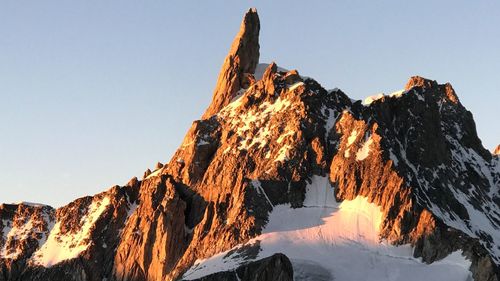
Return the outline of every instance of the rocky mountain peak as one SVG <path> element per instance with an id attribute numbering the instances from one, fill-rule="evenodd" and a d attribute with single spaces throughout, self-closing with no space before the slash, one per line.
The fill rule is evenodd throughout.
<path id="1" fill-rule="evenodd" d="M 266 69 L 264 72 L 262 79 L 266 93 L 274 93 L 275 90 L 274 85 L 274 77 L 277 72 L 277 64 L 273 61 Z"/>
<path id="2" fill-rule="evenodd" d="M 419 87 L 424 90 L 428 90 L 435 89 L 439 91 L 443 91 L 447 99 L 453 103 L 458 105 L 459 101 L 458 97 L 455 92 L 455 91 L 450 83 L 442 84 L 438 84 L 437 81 L 421 77 L 422 76 L 412 76 L 408 81 L 405 86 L 405 90 L 407 91 L 415 87 Z"/>
<path id="3" fill-rule="evenodd" d="M 496 155 L 500 155 L 500 145 L 496 145 L 498 146 L 494 149 L 493 154 Z"/>
<path id="4" fill-rule="evenodd" d="M 405 86 L 405 90 L 409 90 L 415 87 L 430 88 L 437 87 L 438 83 L 434 80 L 427 79 L 420 76 L 412 76 L 408 81 L 406 85 Z"/>
<path id="5" fill-rule="evenodd" d="M 203 115 L 202 119 L 206 119 L 217 113 L 225 106 L 231 102 L 243 85 L 248 84 L 248 74 L 253 74 L 258 63 L 259 59 L 259 41 L 260 21 L 256 9 L 253 8 L 248 10 L 243 19 L 238 33 L 234 39 L 230 50 L 220 71 L 217 83 L 213 95 L 212 102 Z"/>
<path id="6" fill-rule="evenodd" d="M 169 162 L 146 170 L 142 179 L 134 177 L 124 186 L 115 186 L 104 192 L 78 199 L 58 209 L 29 203 L 0 205 L 0 281 L 21 280 L 89 281 L 258 280 L 262 281 L 321 280 L 387 280 L 388 276 L 410 281 L 431 280 L 449 281 L 456 280 L 495 281 L 500 277 L 500 159 L 482 147 L 471 113 L 460 104 L 452 86 L 417 76 L 410 78 L 404 90 L 375 97 L 368 104 L 352 100 L 339 89 L 325 90 L 315 79 L 300 76 L 298 70 L 285 70 L 274 63 L 257 65 L 259 54 L 259 21 L 255 8 L 247 12 L 220 73 L 212 102 L 202 120 L 194 121 L 182 143 Z"/>

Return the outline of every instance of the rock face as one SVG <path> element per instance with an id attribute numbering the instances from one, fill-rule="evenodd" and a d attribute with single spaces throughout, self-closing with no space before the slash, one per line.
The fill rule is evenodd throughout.
<path id="1" fill-rule="evenodd" d="M 206 119 L 217 113 L 221 109 L 225 106 L 230 103 L 242 86 L 247 85 L 254 79 L 252 75 L 254 72 L 259 60 L 259 39 L 260 23 L 256 9 L 250 9 L 245 15 L 241 24 L 239 32 L 235 38 L 228 54 L 220 71 L 216 86 L 213 95 L 212 102 L 203 115 L 202 119 Z"/>
<path id="2" fill-rule="evenodd" d="M 295 209 L 303 207 L 308 184 L 314 176 L 324 177 L 335 189 L 335 197 L 339 201 L 363 197 L 381 209 L 380 238 L 394 245 L 410 245 L 414 255 L 426 263 L 436 262 L 459 250 L 470 260 L 470 271 L 475 281 L 498 281 L 500 258 L 500 168 L 498 156 L 493 156 L 481 145 L 471 113 L 464 108 L 450 84 L 442 84 L 417 76 L 410 78 L 404 90 L 394 95 L 379 97 L 367 105 L 352 100 L 339 89 L 327 91 L 315 80 L 300 76 L 297 70 L 283 71 L 274 63 L 269 64 L 261 76 L 254 73 L 259 59 L 259 20 L 255 10 L 248 10 L 221 71 L 211 104 L 201 119 L 194 122 L 171 160 L 145 172 L 142 180 L 132 179 L 123 187 L 116 186 L 103 193 L 78 199 L 56 210 L 48 206 L 28 204 L 5 204 L 0 206 L 0 280 L 132 280 L 137 281 L 180 280 L 195 263 L 224 252 L 240 258 L 235 268 L 203 277 L 199 280 L 293 280 L 292 262 L 280 253 L 256 261 L 259 247 L 247 247 L 247 242 L 261 234 L 277 204 L 288 204 Z"/>
<path id="3" fill-rule="evenodd" d="M 43 243 L 52 228 L 55 218 L 55 211 L 51 206 L 27 203 L 21 203 L 17 204 L 4 204 L 0 205 L 0 216 L 1 220 L 0 233 L 3 233 L 0 237 L 0 280 L 8 280 L 16 278 L 22 272 L 26 266 L 26 261 L 38 248 L 40 243 Z"/>
<path id="4" fill-rule="evenodd" d="M 239 267 L 234 271 L 219 272 L 196 280 L 197 281 L 266 281 L 270 280 L 277 281 L 293 281 L 293 271 L 292 266 L 288 258 L 282 254 L 275 254 L 273 256 L 257 261 L 246 264 Z"/>

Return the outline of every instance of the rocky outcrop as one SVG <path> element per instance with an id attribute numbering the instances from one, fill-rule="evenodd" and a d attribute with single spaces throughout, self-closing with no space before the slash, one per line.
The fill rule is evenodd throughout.
<path id="1" fill-rule="evenodd" d="M 18 204 L 0 204 L 0 280 L 7 280 L 14 279 L 22 273 L 27 264 L 27 259 L 38 249 L 39 245 L 45 241 L 55 221 L 55 211 L 52 207 L 44 205 L 23 202 Z"/>
<path id="2" fill-rule="evenodd" d="M 245 15 L 241 24 L 240 29 L 233 42 L 229 52 L 220 71 L 216 86 L 213 95 L 212 102 L 203 115 L 202 119 L 206 119 L 217 113 L 233 99 L 241 88 L 246 87 L 250 84 L 253 78 L 250 74 L 254 73 L 259 60 L 259 41 L 260 21 L 256 9 L 252 8 Z"/>
<path id="3" fill-rule="evenodd" d="M 490 167 L 491 157 L 483 147 L 477 135 L 472 115 L 459 102 L 450 84 L 440 85 L 436 82 L 419 77 L 412 77 L 406 85 L 406 92 L 399 96 L 385 97 L 367 106 L 355 105 L 350 112 L 344 112 L 335 126 L 341 138 L 338 153 L 334 156 L 330 170 L 331 181 L 338 185 L 336 195 L 340 200 L 353 198 L 358 195 L 364 195 L 384 209 L 384 218 L 382 236 L 397 244 L 410 243 L 415 246 L 415 255 L 427 262 L 432 262 L 443 258 L 453 251 L 462 248 L 473 261 L 472 270 L 476 280 L 491 280 L 498 272 L 494 259 L 498 259 L 497 243 L 498 232 L 484 232 L 482 228 L 499 229 L 498 187 L 493 179 L 498 177 L 498 172 L 491 168 L 487 168 L 479 172 L 471 167 Z M 486 219 L 489 223 L 477 228 L 470 224 L 472 210 L 479 210 L 485 216 L 474 220 Z M 464 236 L 464 233 L 475 233 L 471 236 Z"/>
<path id="4" fill-rule="evenodd" d="M 0 248 L 9 249 L 11 245 L 17 245 L 17 254 L 8 249 L 8 256 L 1 257 L 2 274 L 0 280 L 101 280 L 111 275 L 114 252 L 120 240 L 120 233 L 127 218 L 131 206 L 136 200 L 138 192 L 138 185 L 133 186 L 114 187 L 107 191 L 99 194 L 78 199 L 65 206 L 55 210 L 48 206 L 38 205 L 2 205 L 1 219 L 11 231 L 4 231 L 8 238 L 0 244 Z M 10 237 L 17 232 L 15 237 Z"/>
<path id="5" fill-rule="evenodd" d="M 187 205 L 177 190 L 172 179 L 166 176 L 148 178 L 141 186 L 141 191 L 139 199 L 140 204 L 127 221 L 121 236 L 121 241 L 116 251 L 113 273 L 117 280 L 160 280 L 172 270 L 176 262 L 185 250 L 189 236 L 189 230 L 186 222 L 185 213 Z"/>
<path id="6" fill-rule="evenodd" d="M 494 155 L 500 155 L 500 145 L 499 145 L 494 149 L 493 154 Z"/>
<path id="7" fill-rule="evenodd" d="M 216 273 L 199 279 L 195 279 L 195 281 L 266 281 L 270 280 L 277 281 L 293 281 L 293 268 L 288 258 L 282 254 L 276 254 L 267 258 L 246 264 L 239 267 L 235 270 Z"/>

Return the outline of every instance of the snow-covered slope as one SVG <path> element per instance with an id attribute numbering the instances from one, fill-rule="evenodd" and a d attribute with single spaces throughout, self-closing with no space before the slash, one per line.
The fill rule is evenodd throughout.
<path id="1" fill-rule="evenodd" d="M 74 232 L 64 232 L 61 222 L 57 222 L 52 229 L 47 239 L 33 255 L 31 259 L 31 262 L 36 265 L 41 265 L 45 267 L 50 267 L 62 261 L 73 259 L 79 256 L 82 252 L 86 250 L 92 242 L 89 238 L 91 228 L 93 227 L 95 223 L 106 209 L 110 203 L 110 199 L 107 197 L 102 198 L 104 199 L 94 200 L 87 210 L 86 215 L 81 218 L 80 223 L 81 228 Z"/>
<path id="2" fill-rule="evenodd" d="M 292 208 L 287 204 L 275 206 L 269 217 L 269 221 L 262 234 L 243 245 L 205 260 L 199 260 L 183 277 L 188 280 L 199 278 L 216 272 L 232 270 L 245 263 L 270 256 L 275 253 L 283 253 L 291 259 L 294 268 L 295 280 L 341 280 L 345 281 L 376 280 L 428 280 L 443 281 L 470 280 L 471 274 L 469 270 L 470 262 L 457 251 L 440 261 L 428 265 L 420 260 L 412 257 L 412 248 L 408 245 L 396 247 L 379 240 L 379 228 L 383 218 L 380 208 L 363 197 L 336 203 L 333 188 L 326 177 L 314 176 L 307 188 L 306 196 L 303 208 Z M 251 247 L 258 248 L 258 255 L 249 255 Z"/>

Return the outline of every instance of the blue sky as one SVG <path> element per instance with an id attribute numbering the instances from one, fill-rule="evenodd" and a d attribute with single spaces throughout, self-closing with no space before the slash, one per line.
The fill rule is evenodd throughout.
<path id="1" fill-rule="evenodd" d="M 250 7 L 257 7 L 261 20 L 261 62 L 276 61 L 279 65 L 315 78 L 326 88 L 339 87 L 353 98 L 359 99 L 381 92 L 389 93 L 401 89 L 409 77 L 417 74 L 443 82 L 451 81 L 464 105 L 474 114 L 479 134 L 488 150 L 500 142 L 500 121 L 498 77 L 500 70 L 500 17 L 500 1 L 354 1 L 176 1 L 1 1 L 0 11 L 0 202 L 33 201 L 60 206 L 78 197 L 102 191 L 115 184 L 124 184 L 133 176 L 139 176 L 158 161 L 167 162 L 181 141 L 192 121 L 199 118 L 210 101 L 218 72 L 245 11 Z"/>

